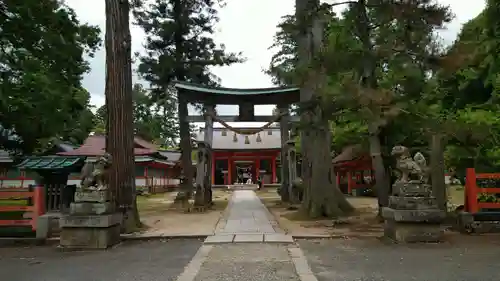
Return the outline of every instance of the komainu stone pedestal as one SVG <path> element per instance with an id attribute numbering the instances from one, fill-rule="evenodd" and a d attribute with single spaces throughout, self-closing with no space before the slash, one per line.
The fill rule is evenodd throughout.
<path id="1" fill-rule="evenodd" d="M 75 194 L 75 202 L 70 205 L 70 214 L 63 216 L 60 220 L 61 233 L 60 238 L 60 245 L 67 248 L 88 249 L 105 249 L 114 245 L 120 242 L 120 225 L 122 221 L 122 214 L 115 212 L 114 205 L 110 202 L 110 196 L 107 190 L 101 191 L 77 191 Z"/>
<path id="2" fill-rule="evenodd" d="M 384 230 L 384 236 L 397 242 L 415 243 L 418 242 L 439 242 L 443 240 L 444 230 L 441 225 L 446 216 L 445 212 L 439 209 L 436 199 L 431 196 L 431 191 L 429 185 L 417 182 L 408 182 L 404 183 L 395 183 L 393 186 L 393 194 L 389 199 L 389 207 L 382 208 L 382 215 L 385 221 Z"/>

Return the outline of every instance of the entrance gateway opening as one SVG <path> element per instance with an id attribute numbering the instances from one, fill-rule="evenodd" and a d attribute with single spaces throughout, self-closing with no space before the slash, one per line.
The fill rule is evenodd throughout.
<path id="1" fill-rule="evenodd" d="M 178 92 L 179 111 L 181 138 L 181 149 L 184 155 L 181 160 L 185 178 L 192 178 L 191 142 L 185 140 L 190 139 L 189 130 L 189 122 L 205 122 L 204 126 L 195 133 L 195 141 L 197 145 L 196 164 L 196 182 L 197 192 L 210 189 L 212 185 L 227 185 L 250 181 L 255 183 L 259 177 L 265 184 L 275 184 L 279 180 L 283 188 L 290 188 L 296 174 L 296 163 L 294 145 L 290 135 L 290 123 L 296 121 L 289 113 L 289 105 L 299 102 L 300 96 L 299 88 L 293 87 L 280 87 L 256 89 L 241 89 L 214 87 L 184 82 L 178 82 L 174 85 Z M 239 111 L 238 116 L 221 116 L 216 114 L 214 107 L 219 104 L 238 105 Z M 269 105 L 276 105 L 279 110 L 268 116 L 255 116 L 254 105 Z M 203 104 L 204 111 L 202 115 L 188 115 L 187 103 L 194 103 Z M 233 127 L 227 122 L 265 122 L 266 124 L 258 128 L 253 128 L 238 126 Z M 214 121 L 219 123 L 224 127 L 218 128 L 213 127 Z M 280 170 L 276 171 L 279 164 Z"/>

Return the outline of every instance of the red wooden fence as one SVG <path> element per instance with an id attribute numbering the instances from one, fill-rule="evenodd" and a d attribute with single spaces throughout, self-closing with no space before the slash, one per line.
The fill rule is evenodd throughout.
<path id="1" fill-rule="evenodd" d="M 466 171 L 465 199 L 465 211 L 472 213 L 476 213 L 483 209 L 500 209 L 500 202 L 478 202 L 478 195 L 484 193 L 489 194 L 487 193 L 493 194 L 500 193 L 500 188 L 479 188 L 477 185 L 477 179 L 500 179 L 500 173 L 476 173 L 474 168 L 468 168 Z"/>
<path id="2" fill-rule="evenodd" d="M 36 229 L 38 217 L 45 213 L 45 209 L 44 190 L 42 186 L 38 186 L 28 189 L 12 189 L 8 191 L 0 191 L 0 200 L 16 200 L 27 199 L 30 204 L 26 206 L 18 205 L 5 205 L 7 206 L 0 205 L 0 212 L 26 212 L 30 217 L 25 219 L 7 220 L 0 220 L 0 226 L 30 226 L 35 231 Z"/>

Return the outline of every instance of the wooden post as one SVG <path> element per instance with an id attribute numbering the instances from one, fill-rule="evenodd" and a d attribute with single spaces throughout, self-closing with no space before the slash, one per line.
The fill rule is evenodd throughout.
<path id="1" fill-rule="evenodd" d="M 233 184 L 232 173 L 233 172 L 232 169 L 233 162 L 232 159 L 232 155 L 229 155 L 228 158 L 228 177 L 227 175 L 228 181 L 228 185 L 232 185 Z"/>
<path id="2" fill-rule="evenodd" d="M 432 136 L 431 145 L 431 158 L 430 160 L 432 191 L 433 196 L 436 198 L 438 205 L 440 209 L 446 211 L 447 209 L 447 193 L 445 179 L 444 149 L 443 142 L 443 136 L 436 134 Z"/>
<path id="3" fill-rule="evenodd" d="M 215 171 L 216 167 L 215 162 L 216 161 L 212 153 L 211 166 L 211 185 L 215 185 Z"/>
<path id="4" fill-rule="evenodd" d="M 281 162 L 281 198 L 283 202 L 287 202 L 290 200 L 289 187 L 290 184 L 289 179 L 289 165 L 287 151 L 287 142 L 289 139 L 289 110 L 288 105 L 280 104 L 282 105 L 278 105 L 279 112 L 282 116 L 280 120 L 281 150 L 281 154 L 280 156 Z M 275 169 L 275 166 L 272 167 Z"/>
<path id="5" fill-rule="evenodd" d="M 46 213 L 45 204 L 44 187 L 43 185 L 39 185 L 34 187 L 33 194 L 33 204 L 35 211 L 34 209 L 32 220 L 32 230 L 36 230 L 37 226 L 38 218 L 44 214 Z"/>
<path id="6" fill-rule="evenodd" d="M 351 194 L 352 192 L 352 175 L 351 171 L 349 171 L 346 173 L 347 179 L 347 186 L 348 184 L 347 190 L 348 194 Z"/>
<path id="7" fill-rule="evenodd" d="M 255 159 L 255 170 L 256 168 L 255 177 L 255 181 L 257 181 L 257 180 L 260 175 L 260 158 L 258 155 Z"/>
<path id="8" fill-rule="evenodd" d="M 276 157 L 275 155 L 272 159 L 272 165 L 271 170 L 272 168 L 272 173 L 271 177 L 272 175 L 271 182 L 272 184 L 276 183 Z"/>
<path id="9" fill-rule="evenodd" d="M 289 166 L 288 169 L 288 176 L 289 174 L 288 183 L 288 187 L 289 201 L 292 203 L 298 203 L 298 198 L 295 198 L 293 190 L 293 184 L 296 178 L 297 170 L 296 163 L 296 159 L 295 142 L 292 140 L 288 140 L 287 143 L 288 148 L 287 149 L 287 161 Z"/>
<path id="10" fill-rule="evenodd" d="M 465 196 L 465 210 L 470 213 L 476 213 L 479 211 L 477 199 L 477 188 L 475 168 L 467 168 L 466 171 L 466 175 Z"/>

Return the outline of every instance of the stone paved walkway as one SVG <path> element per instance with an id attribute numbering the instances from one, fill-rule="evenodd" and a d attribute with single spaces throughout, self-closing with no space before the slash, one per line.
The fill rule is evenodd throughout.
<path id="1" fill-rule="evenodd" d="M 267 209 L 262 203 L 253 190 L 235 190 L 228 206 L 225 218 L 221 219 L 217 228 L 215 235 L 207 237 L 205 244 L 232 243 L 264 242 L 285 243 L 293 243 L 292 237 L 284 234 L 280 230 L 276 231 L 277 226 L 272 226 L 274 225 L 271 221 L 272 216 Z"/>
<path id="2" fill-rule="evenodd" d="M 294 243 L 292 237 L 284 234 L 275 223 L 272 216 L 253 190 L 235 190 L 225 213 L 225 217 L 221 220 L 214 235 L 207 238 L 203 245 L 182 274 L 177 279 L 177 281 L 284 281 L 317 281 L 312 272 L 301 250 Z"/>

